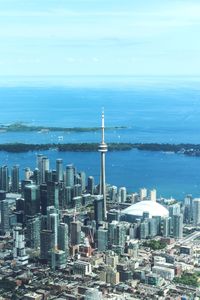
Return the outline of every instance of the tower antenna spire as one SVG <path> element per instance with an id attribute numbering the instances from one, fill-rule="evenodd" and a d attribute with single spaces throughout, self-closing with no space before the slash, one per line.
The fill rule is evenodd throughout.
<path id="1" fill-rule="evenodd" d="M 104 117 L 104 106 L 102 109 L 102 143 L 105 143 L 105 130 Z"/>

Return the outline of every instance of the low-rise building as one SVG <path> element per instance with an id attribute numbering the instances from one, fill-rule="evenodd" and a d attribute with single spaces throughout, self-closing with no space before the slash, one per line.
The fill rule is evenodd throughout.
<path id="1" fill-rule="evenodd" d="M 153 266 L 152 268 L 152 272 L 156 274 L 161 276 L 163 278 L 167 280 L 173 280 L 174 276 L 174 270 L 170 268 L 158 266 Z"/>
<path id="2" fill-rule="evenodd" d="M 79 261 L 75 261 L 73 266 L 73 270 L 74 274 L 81 275 L 87 275 L 91 274 L 92 271 L 91 264 L 88 262 L 77 260 Z"/>

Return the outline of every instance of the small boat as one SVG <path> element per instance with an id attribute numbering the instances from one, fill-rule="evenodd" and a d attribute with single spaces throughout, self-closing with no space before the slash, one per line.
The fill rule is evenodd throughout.
<path id="1" fill-rule="evenodd" d="M 50 130 L 47 128 L 42 128 L 42 129 L 37 132 L 39 133 L 49 133 Z"/>
<path id="2" fill-rule="evenodd" d="M 58 136 L 58 140 L 61 141 L 63 141 L 63 136 Z"/>

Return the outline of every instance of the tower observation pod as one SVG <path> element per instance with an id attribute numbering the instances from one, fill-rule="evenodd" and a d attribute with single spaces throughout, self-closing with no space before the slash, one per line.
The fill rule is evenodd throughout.
<path id="1" fill-rule="evenodd" d="M 102 110 L 102 127 L 101 125 L 102 133 L 102 140 L 100 144 L 99 143 L 98 151 L 100 152 L 101 156 L 100 174 L 100 187 L 99 194 L 102 195 L 103 195 L 103 212 L 104 219 L 105 221 L 107 212 L 106 207 L 106 187 L 105 170 L 105 155 L 108 150 L 107 144 L 105 142 L 105 133 L 104 116 L 104 110 Z"/>

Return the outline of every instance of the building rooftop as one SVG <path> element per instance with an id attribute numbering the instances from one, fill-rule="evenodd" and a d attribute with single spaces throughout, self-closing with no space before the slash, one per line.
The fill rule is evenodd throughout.
<path id="1" fill-rule="evenodd" d="M 167 209 L 165 207 L 158 203 L 153 201 L 148 200 L 144 200 L 134 204 L 123 210 L 122 211 L 123 214 L 141 217 L 143 216 L 143 213 L 149 213 L 149 217 L 151 218 L 155 216 L 166 217 L 168 217 L 169 213 Z"/>

